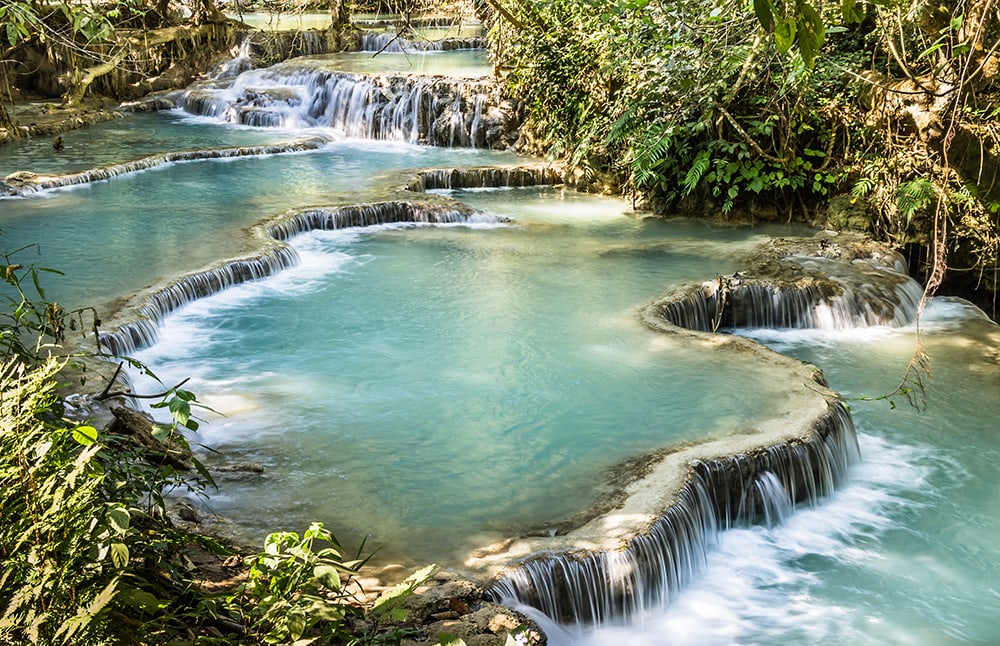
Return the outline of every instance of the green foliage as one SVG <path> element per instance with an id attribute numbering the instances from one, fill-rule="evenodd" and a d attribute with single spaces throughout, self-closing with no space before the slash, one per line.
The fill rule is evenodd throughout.
<path id="1" fill-rule="evenodd" d="M 367 644 L 398 643 L 406 629 L 399 627 L 408 614 L 402 605 L 434 571 L 434 565 L 423 568 L 398 585 L 383 592 L 369 605 L 358 599 L 363 591 L 355 580 L 360 567 L 368 560 L 360 558 L 361 548 L 356 558 L 346 560 L 343 548 L 329 530 L 320 523 L 313 523 L 301 536 L 291 531 L 271 533 L 265 540 L 264 551 L 249 559 L 250 570 L 247 584 L 229 602 L 244 611 L 254 633 L 266 644 L 306 644 L 320 638 L 334 639 L 349 646 Z M 367 629 L 359 632 L 354 630 L 352 620 L 362 620 Z"/>
<path id="2" fill-rule="evenodd" d="M 907 227 L 910 224 L 914 215 L 919 211 L 926 208 L 936 201 L 936 194 L 934 186 L 928 178 L 922 176 L 901 183 L 897 191 L 897 208 L 899 213 L 905 221 Z"/>
<path id="3" fill-rule="evenodd" d="M 653 198 L 663 208 L 683 201 L 690 206 L 711 205 L 725 213 L 746 200 L 770 202 L 786 210 L 803 197 L 824 197 L 840 182 L 841 172 L 830 167 L 831 152 L 838 142 L 828 113 L 838 109 L 840 93 L 848 86 L 846 75 L 825 74 L 814 82 L 810 63 L 780 55 L 785 43 L 772 44 L 759 35 L 760 20 L 787 37 L 789 47 L 806 32 L 816 52 L 825 40 L 825 29 L 815 12 L 803 7 L 782 14 L 767 0 L 736 6 L 722 2 L 686 0 L 666 4 L 604 0 L 583 3 L 553 2 L 491 1 L 500 9 L 492 33 L 501 43 L 501 64 L 510 68 L 508 79 L 531 107 L 531 123 L 552 156 L 561 157 L 585 176 L 594 169 L 609 168 L 619 174 L 628 191 Z M 822 111 L 808 104 L 820 81 L 832 97 Z"/>
<path id="4" fill-rule="evenodd" d="M 59 273 L 52 270 L 26 266 L 16 261 L 15 256 L 33 248 L 32 244 L 0 256 L 0 275 L 8 288 L 0 291 L 3 308 L 0 312 L 0 354 L 4 357 L 16 357 L 21 361 L 35 364 L 45 344 L 61 341 L 63 335 L 64 325 L 58 305 L 45 302 L 44 290 L 41 285 L 40 276 L 43 272 Z"/>
<path id="5" fill-rule="evenodd" d="M 0 532 L 0 639 L 20 643 L 62 644 L 86 642 L 87 636 L 105 632 L 109 605 L 117 591 L 124 568 L 129 562 L 128 534 L 130 527 L 129 513 L 122 503 L 102 500 L 100 493 L 104 472 L 97 456 L 101 448 L 92 427 L 46 422 L 56 405 L 54 376 L 62 366 L 53 358 L 32 369 L 14 359 L 7 359 L 0 369 L 4 386 L 0 398 L 0 426 L 8 430 L 0 435 L 0 515 L 4 520 Z"/>
<path id="6" fill-rule="evenodd" d="M 50 40 L 67 40 L 70 35 L 80 36 L 87 41 L 105 41 L 113 32 L 113 20 L 121 15 L 123 8 L 131 8 L 135 0 L 121 0 L 100 6 L 87 3 L 65 1 L 49 4 L 15 1 L 3 2 L 0 8 L 0 52 L 6 47 L 14 47 L 22 42 L 36 37 L 43 41 Z M 57 14 L 62 20 L 55 20 Z M 63 30 L 63 23 L 69 29 Z"/>
<path id="7" fill-rule="evenodd" d="M 812 5 L 802 0 L 790 3 L 768 0 L 753 0 L 754 13 L 759 24 L 767 32 L 773 35 L 775 44 L 780 53 L 787 54 L 795 47 L 807 69 L 812 69 L 821 49 L 826 41 L 827 26 L 819 11 Z M 840 6 L 840 18 L 844 24 L 859 23 L 864 18 L 857 5 L 857 0 L 842 0 Z"/>

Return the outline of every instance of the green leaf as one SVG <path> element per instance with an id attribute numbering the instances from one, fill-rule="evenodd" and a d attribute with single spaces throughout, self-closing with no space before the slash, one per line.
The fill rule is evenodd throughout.
<path id="1" fill-rule="evenodd" d="M 152 424 L 151 436 L 158 441 L 162 442 L 166 441 L 173 431 L 173 427 L 169 424 L 157 423 Z"/>
<path id="2" fill-rule="evenodd" d="M 825 41 L 825 28 L 821 16 L 809 4 L 802 4 L 801 6 L 796 39 L 801 57 L 807 68 L 812 68 L 820 49 Z"/>
<path id="3" fill-rule="evenodd" d="M 201 476 L 208 485 L 212 487 L 218 488 L 217 484 L 209 471 L 201 461 L 191 456 L 190 458 L 191 462 L 200 476 Z"/>
<path id="4" fill-rule="evenodd" d="M 691 167 L 686 174 L 683 182 L 685 190 L 683 195 L 688 195 L 694 191 L 705 172 L 710 167 L 710 154 L 708 150 L 702 150 L 696 157 Z"/>
<path id="5" fill-rule="evenodd" d="M 127 545 L 123 543 L 117 542 L 111 544 L 111 555 L 113 564 L 119 569 L 123 569 L 128 565 L 129 559 L 129 549 Z"/>
<path id="6" fill-rule="evenodd" d="M 801 14 L 804 23 L 799 25 L 800 31 L 804 29 L 813 36 L 818 47 L 822 46 L 825 41 L 825 27 L 821 16 L 810 4 L 803 4 L 801 8 Z"/>
<path id="7" fill-rule="evenodd" d="M 122 591 L 119 595 L 119 599 L 129 606 L 140 610 L 149 613 L 155 612 L 160 606 L 162 602 L 154 595 L 141 589 L 129 589 Z"/>
<path id="8" fill-rule="evenodd" d="M 108 523 L 114 530 L 120 534 L 125 534 L 130 526 L 130 514 L 127 509 L 121 506 L 114 506 L 109 509 L 107 515 Z"/>
<path id="9" fill-rule="evenodd" d="M 862 13 L 857 6 L 857 0 L 842 0 L 841 7 L 841 12 L 844 24 L 860 23 L 864 17 Z"/>
<path id="10" fill-rule="evenodd" d="M 775 44 L 779 52 L 786 55 L 795 42 L 796 34 L 796 22 L 791 18 L 786 18 L 776 24 L 774 30 Z"/>
<path id="11" fill-rule="evenodd" d="M 186 425 L 190 417 L 190 405 L 188 401 L 178 396 L 174 396 L 169 403 L 169 409 L 174 419 L 181 425 Z"/>
<path id="12" fill-rule="evenodd" d="M 95 443 L 98 438 L 98 432 L 95 427 L 87 425 L 82 425 L 74 428 L 72 432 L 73 439 L 79 444 L 83 446 L 89 446 Z"/>
<path id="13" fill-rule="evenodd" d="M 339 590 L 341 586 L 341 582 L 340 573 L 336 567 L 329 565 L 319 565 L 313 568 L 313 576 L 323 585 L 331 590 Z"/>
<path id="14" fill-rule="evenodd" d="M 771 4 L 769 0 L 753 0 L 754 11 L 759 22 L 765 31 L 770 33 L 774 28 L 774 19 Z"/>

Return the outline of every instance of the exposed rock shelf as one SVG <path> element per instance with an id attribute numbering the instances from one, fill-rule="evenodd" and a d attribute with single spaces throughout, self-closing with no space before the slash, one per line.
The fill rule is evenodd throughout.
<path id="1" fill-rule="evenodd" d="M 120 176 L 152 169 L 179 162 L 247 157 L 264 156 L 312 151 L 317 150 L 330 141 L 322 138 L 311 138 L 290 142 L 270 145 L 203 149 L 170 152 L 151 155 L 131 161 L 94 168 L 79 172 L 54 175 L 41 175 L 24 171 L 11 174 L 0 181 L 0 196 L 21 196 L 31 193 L 49 189 L 61 188 L 106 180 Z"/>

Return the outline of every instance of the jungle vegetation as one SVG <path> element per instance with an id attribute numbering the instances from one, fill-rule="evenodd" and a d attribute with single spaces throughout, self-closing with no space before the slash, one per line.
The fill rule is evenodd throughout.
<path id="1" fill-rule="evenodd" d="M 487 0 L 485 10 L 497 64 L 512 91 L 528 105 L 534 148 L 567 161 L 583 180 L 620 188 L 659 212 L 676 211 L 752 219 L 799 219 L 833 227 L 862 229 L 907 251 L 932 293 L 944 281 L 963 294 L 980 294 L 979 303 L 995 317 L 1000 247 L 1000 108 L 998 80 L 1000 37 L 1000 5 L 993 0 L 754 1 L 738 3 L 704 0 L 658 2 L 651 0 Z"/>

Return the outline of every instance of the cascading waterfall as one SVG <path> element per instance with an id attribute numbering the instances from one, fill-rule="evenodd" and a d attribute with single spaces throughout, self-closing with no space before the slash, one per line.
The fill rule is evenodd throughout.
<path id="1" fill-rule="evenodd" d="M 268 233 L 277 240 L 287 240 L 300 233 L 312 230 L 328 230 L 370 226 L 393 223 L 419 223 L 438 224 L 468 222 L 477 216 L 475 211 L 457 204 L 453 205 L 417 204 L 401 201 L 371 204 L 309 209 L 285 217 L 267 226 Z"/>
<path id="2" fill-rule="evenodd" d="M 50 176 L 45 176 L 22 172 L 9 175 L 0 182 L 0 196 L 22 196 L 33 192 L 97 182 L 132 173 L 153 169 L 174 163 L 191 161 L 277 155 L 317 150 L 330 142 L 326 139 L 315 137 L 298 141 L 268 145 L 235 147 L 179 151 L 151 155 L 127 162 L 100 167 L 79 172 Z"/>
<path id="3" fill-rule="evenodd" d="M 487 49 L 487 39 L 479 37 L 459 38 L 448 38 L 436 40 L 412 40 L 395 33 L 366 32 L 361 34 L 360 51 L 376 53 L 384 52 L 393 53 L 402 53 L 414 51 L 448 51 L 470 49 Z"/>
<path id="4" fill-rule="evenodd" d="M 241 42 L 239 46 L 232 52 L 233 58 L 218 65 L 212 76 L 215 79 L 224 79 L 233 78 L 253 68 L 253 63 L 251 57 L 251 42 L 250 38 L 246 37 Z"/>
<path id="5" fill-rule="evenodd" d="M 513 108 L 502 100 L 497 85 L 489 79 L 454 79 L 439 77 L 404 75 L 365 75 L 290 65 L 280 65 L 264 70 L 252 70 L 237 77 L 229 88 L 201 87 L 187 90 L 178 100 L 178 106 L 191 113 L 257 127 L 329 127 L 339 130 L 349 137 L 399 141 L 432 145 L 501 148 L 509 146 L 516 138 Z"/>
<path id="6" fill-rule="evenodd" d="M 421 16 L 408 18 L 406 22 L 411 27 L 416 28 L 439 27 L 453 27 L 457 24 L 453 17 L 445 16 Z M 378 29 L 395 28 L 401 21 L 397 18 L 359 18 L 357 19 L 352 19 L 352 24 L 357 27 L 367 29 Z M 462 23 L 468 25 L 480 26 L 479 22 Z"/>
<path id="7" fill-rule="evenodd" d="M 705 565 L 708 551 L 716 544 L 718 531 L 758 522 L 777 523 L 800 505 L 813 505 L 846 481 L 848 466 L 860 458 L 852 419 L 842 404 L 836 402 L 818 422 L 810 437 L 784 443 L 749 454 L 700 461 L 690 465 L 690 474 L 676 501 L 647 532 L 633 537 L 622 549 L 592 552 L 540 554 L 512 566 L 491 586 L 488 595 L 499 603 L 516 606 L 530 606 L 562 624 L 600 624 L 616 621 L 640 620 L 647 611 L 664 608 Z"/>
<path id="8" fill-rule="evenodd" d="M 912 321 L 923 291 L 918 283 L 900 271 L 871 265 L 864 271 L 863 261 L 855 261 L 852 272 L 837 272 L 838 264 L 818 258 L 788 260 L 825 270 L 822 275 L 796 276 L 791 280 L 746 276 L 739 273 L 680 290 L 661 300 L 653 306 L 661 317 L 680 327 L 701 331 L 737 328 L 749 329 L 772 328 L 849 329 L 856 327 L 885 326 L 899 327 Z"/>
<path id="9" fill-rule="evenodd" d="M 158 337 L 158 328 L 167 315 L 186 304 L 243 283 L 263 279 L 295 265 L 298 261 L 298 256 L 292 247 L 281 246 L 255 257 L 232 260 L 219 267 L 185 276 L 154 294 L 139 309 L 135 320 L 119 327 L 116 331 L 101 333 L 99 340 L 106 353 L 116 356 L 125 356 L 154 344 Z"/>
<path id="10" fill-rule="evenodd" d="M 564 174 L 560 169 L 545 165 L 530 166 L 429 169 L 420 171 L 415 179 L 407 186 L 408 190 L 419 192 L 433 190 L 447 190 L 467 188 L 521 187 L 558 185 L 564 183 Z"/>

